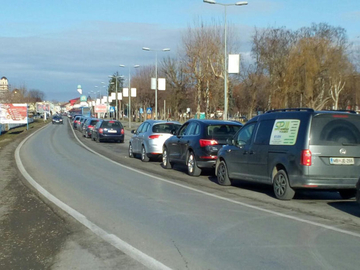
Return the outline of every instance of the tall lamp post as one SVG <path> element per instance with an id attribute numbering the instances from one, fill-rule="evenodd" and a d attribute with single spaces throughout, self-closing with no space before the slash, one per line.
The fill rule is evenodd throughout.
<path id="1" fill-rule="evenodd" d="M 165 48 L 160 50 L 152 49 L 151 49 L 147 47 L 143 47 L 142 50 L 149 51 L 155 51 L 156 58 L 155 67 L 156 78 L 155 85 L 155 120 L 157 120 L 157 103 L 158 97 L 157 99 L 158 82 L 158 78 L 157 61 L 157 52 L 161 51 L 165 52 L 170 51 L 170 48 Z"/>
<path id="2" fill-rule="evenodd" d="M 119 112 L 118 107 L 118 85 L 117 81 L 118 83 L 118 78 L 121 78 L 125 76 L 119 76 L 121 75 L 116 76 L 112 75 L 109 75 L 109 78 L 115 78 L 115 84 L 116 88 L 115 86 L 116 98 L 116 110 L 115 119 L 117 120 L 119 119 L 118 110 Z"/>
<path id="3" fill-rule="evenodd" d="M 228 119 L 228 94 L 227 75 L 227 25 L 227 6 L 239 6 L 246 5 L 249 3 L 242 1 L 230 4 L 227 4 L 219 3 L 214 0 L 203 0 L 203 2 L 210 4 L 217 4 L 223 6 L 224 6 L 225 15 L 224 24 L 224 108 L 223 119 L 226 120 Z"/>
<path id="4" fill-rule="evenodd" d="M 131 109 L 131 74 L 130 70 L 131 66 L 129 64 L 128 69 L 129 67 L 129 71 L 128 88 L 129 104 L 128 112 L 129 124 L 129 128 L 131 128 L 131 120 L 132 116 Z M 134 65 L 131 67 L 136 68 L 137 68 L 141 65 Z M 127 66 L 120 64 L 119 66 L 123 68 L 124 68 Z"/>

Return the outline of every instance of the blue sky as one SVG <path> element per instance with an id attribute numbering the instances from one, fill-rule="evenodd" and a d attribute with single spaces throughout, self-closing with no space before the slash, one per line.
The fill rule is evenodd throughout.
<path id="1" fill-rule="evenodd" d="M 130 65 L 134 64 L 149 65 L 155 62 L 155 53 L 140 50 L 144 46 L 156 49 L 170 47 L 171 51 L 165 54 L 175 57 L 180 46 L 183 32 L 198 19 L 209 22 L 214 19 L 223 23 L 224 7 L 206 4 L 201 0 L 102 0 L 32 0 L 1 0 L 0 30 L 0 77 L 5 76 L 13 87 L 25 86 L 29 89 L 38 89 L 44 92 L 48 100 L 66 101 L 77 96 L 76 87 L 81 84 L 85 93 L 95 90 L 94 86 L 108 80 L 107 76 L 117 71 L 126 75 L 129 70 L 120 68 L 119 64 Z M 254 28 L 275 27 L 285 27 L 291 29 L 296 29 L 316 23 L 326 22 L 333 26 L 340 26 L 346 29 L 350 41 L 360 46 L 360 0 L 345 0 L 341 1 L 329 0 L 284 0 L 264 1 L 248 0 L 248 6 L 228 7 L 228 23 L 237 28 L 241 54 L 249 55 L 250 41 Z M 233 3 L 236 1 L 222 0 L 221 3 Z"/>

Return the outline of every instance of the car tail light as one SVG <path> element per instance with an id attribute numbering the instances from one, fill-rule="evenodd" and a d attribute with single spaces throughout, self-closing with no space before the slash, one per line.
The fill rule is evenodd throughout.
<path id="1" fill-rule="evenodd" d="M 205 139 L 201 139 L 199 140 L 200 146 L 200 147 L 204 147 L 210 145 L 216 145 L 219 143 L 215 140 L 209 140 Z"/>
<path id="2" fill-rule="evenodd" d="M 152 139 L 156 139 L 160 137 L 162 135 L 151 135 L 147 138 Z"/>
<path id="3" fill-rule="evenodd" d="M 208 156 L 200 156 L 201 159 L 208 159 L 212 160 L 217 159 L 217 156 L 215 155 L 212 155 Z"/>
<path id="4" fill-rule="evenodd" d="M 121 131 L 121 134 L 124 134 L 124 129 L 121 129 L 120 133 Z"/>
<path id="5" fill-rule="evenodd" d="M 312 154 L 310 150 L 306 149 L 307 150 L 302 150 L 301 157 L 301 165 L 307 166 L 311 166 L 312 164 Z"/>
<path id="6" fill-rule="evenodd" d="M 346 115 L 332 115 L 333 118 L 347 118 L 350 116 Z"/>
<path id="7" fill-rule="evenodd" d="M 91 125 L 88 125 L 89 130 L 90 129 L 93 129 L 95 127 Z"/>
<path id="8" fill-rule="evenodd" d="M 103 128 L 100 128 L 99 131 L 100 134 L 103 134 Z"/>

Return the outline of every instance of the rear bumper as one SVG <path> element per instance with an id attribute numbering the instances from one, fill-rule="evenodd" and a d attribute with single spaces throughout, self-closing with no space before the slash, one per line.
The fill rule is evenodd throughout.
<path id="1" fill-rule="evenodd" d="M 291 187 L 296 188 L 300 188 L 323 189 L 355 189 L 356 187 L 356 183 L 358 182 L 359 178 L 334 178 L 326 177 L 328 178 L 320 177 L 314 177 L 294 176 L 289 176 L 290 182 Z"/>
<path id="2" fill-rule="evenodd" d="M 99 134 L 99 139 L 103 141 L 110 141 L 119 140 L 123 141 L 125 136 L 123 135 L 125 134 L 119 135 L 111 135 L 105 134 L 107 135 Z"/>
<path id="3" fill-rule="evenodd" d="M 200 168 L 211 168 L 215 169 L 216 161 L 216 159 L 212 160 L 201 160 L 197 161 L 197 166 Z"/>

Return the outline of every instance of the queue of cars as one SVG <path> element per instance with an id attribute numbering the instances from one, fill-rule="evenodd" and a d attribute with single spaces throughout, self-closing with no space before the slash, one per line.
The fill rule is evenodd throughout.
<path id="1" fill-rule="evenodd" d="M 192 176 L 199 176 L 204 168 L 213 168 L 219 185 L 230 185 L 237 180 L 250 181 L 255 183 L 272 185 L 276 198 L 283 200 L 289 200 L 293 198 L 297 190 L 306 189 L 329 190 L 338 191 L 342 198 L 347 199 L 357 195 L 357 199 L 360 203 L 360 116 L 352 112 L 344 111 L 316 111 L 306 108 L 304 109 L 293 109 L 273 110 L 253 118 L 244 125 L 230 121 L 190 119 L 175 131 L 162 144 L 162 166 L 166 169 L 173 168 L 174 164 L 182 164 L 186 166 L 188 174 Z M 133 130 L 134 135 L 129 144 L 129 156 L 133 157 L 135 153 L 141 154 L 141 161 L 147 161 L 151 156 L 146 143 L 154 140 L 154 122 L 146 121 L 137 130 Z"/>
<path id="2" fill-rule="evenodd" d="M 203 170 L 210 169 L 214 171 L 218 185 L 229 185 L 239 180 L 272 185 L 275 197 L 281 200 L 291 200 L 297 191 L 303 189 L 331 190 L 338 191 L 342 198 L 347 199 L 355 196 L 360 204 L 360 116 L 352 112 L 346 111 L 316 111 L 306 108 L 299 109 L 284 109 L 270 111 L 251 119 L 244 125 L 238 122 L 232 121 L 197 119 L 191 119 L 181 125 L 178 121 L 148 120 L 142 123 L 136 130 L 132 130 L 132 137 L 129 141 L 128 154 L 131 158 L 138 156 L 144 162 L 161 158 L 163 169 L 171 169 L 176 164 L 185 165 L 189 176 L 199 176 Z M 124 142 L 124 129 L 119 121 L 90 118 L 85 119 L 80 116 L 73 116 L 73 124 L 84 136 L 98 142 L 109 140 Z"/>
<path id="3" fill-rule="evenodd" d="M 73 128 L 81 133 L 84 137 L 89 138 L 99 143 L 105 141 L 113 141 L 117 142 L 122 143 L 124 142 L 125 136 L 124 128 L 120 121 L 116 120 L 105 119 L 101 119 L 79 115 L 75 115 L 71 118 L 73 119 L 72 124 Z"/>

